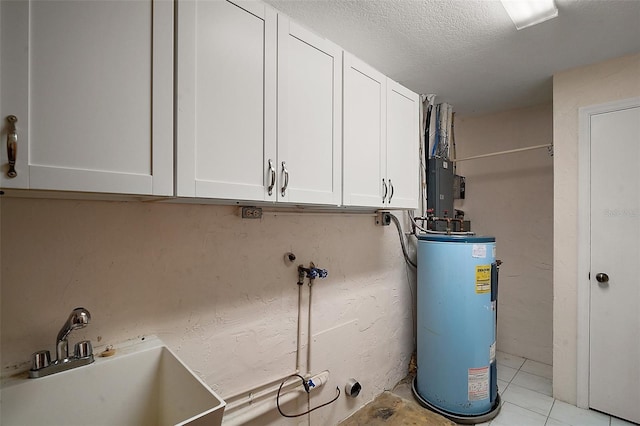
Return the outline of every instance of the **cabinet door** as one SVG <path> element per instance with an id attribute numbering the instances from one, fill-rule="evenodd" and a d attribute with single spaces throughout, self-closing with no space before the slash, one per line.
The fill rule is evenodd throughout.
<path id="1" fill-rule="evenodd" d="M 341 188 L 342 80 L 342 52 L 340 48 L 327 40 L 319 37 L 299 26 L 282 15 L 278 15 L 278 139 L 279 201 L 301 203 L 339 205 L 341 201 Z M 287 187 L 283 195 L 282 187 Z"/>
<path id="2" fill-rule="evenodd" d="M 387 206 L 391 207 L 416 209 L 418 205 L 419 185 L 418 179 L 419 167 L 418 159 L 419 155 L 419 96 L 393 81 L 388 80 L 387 87 L 387 144 L 386 148 L 387 162 L 387 176 L 390 189 Z"/>
<path id="3" fill-rule="evenodd" d="M 166 195 L 173 194 L 173 3 L 167 0 L 125 1 L 25 1 L 1 1 L 1 78 L 2 98 L 0 107 L 3 124 L 2 141 L 7 135 L 6 116 L 15 114 L 18 145 L 15 178 L 7 178 L 8 161 L 6 149 L 2 149 L 2 187 L 15 188 Z"/>
<path id="4" fill-rule="evenodd" d="M 384 186 L 386 182 L 386 154 L 384 150 L 386 141 L 386 77 L 360 60 L 345 52 L 344 59 L 343 138 L 343 204 L 347 206 L 364 206 L 383 207 Z"/>
<path id="5" fill-rule="evenodd" d="M 271 178 L 269 163 L 276 167 L 275 129 L 276 121 L 276 12 L 260 2 L 243 2 L 192 0 L 180 0 L 178 6 L 177 148 L 177 195 L 225 199 L 264 200 L 275 199 L 276 188 L 269 194 L 268 188 Z"/>

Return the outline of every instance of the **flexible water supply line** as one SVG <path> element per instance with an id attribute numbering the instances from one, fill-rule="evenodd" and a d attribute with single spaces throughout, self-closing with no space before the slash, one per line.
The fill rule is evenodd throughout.
<path id="1" fill-rule="evenodd" d="M 394 214 L 390 214 L 390 216 L 395 225 L 397 229 L 400 240 L 402 251 L 406 262 L 415 269 L 417 269 L 417 264 L 410 258 L 406 246 L 406 242 L 402 230 L 401 226 L 398 219 Z"/>

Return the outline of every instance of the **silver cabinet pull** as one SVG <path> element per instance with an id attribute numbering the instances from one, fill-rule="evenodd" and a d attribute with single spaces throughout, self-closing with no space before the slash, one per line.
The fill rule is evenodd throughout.
<path id="1" fill-rule="evenodd" d="M 268 188 L 268 195 L 271 196 L 273 192 L 273 189 L 275 185 L 276 181 L 276 172 L 274 166 L 273 168 L 273 163 L 271 159 L 269 159 L 268 162 L 270 177 L 270 182 Z"/>
<path id="2" fill-rule="evenodd" d="M 17 154 L 18 142 L 18 137 L 15 124 L 17 121 L 17 117 L 14 115 L 7 116 L 7 120 L 9 124 L 9 129 L 7 137 L 7 148 L 9 169 L 6 175 L 10 178 L 15 178 L 17 175 L 17 171 L 15 170 L 15 166 Z"/>
<path id="3" fill-rule="evenodd" d="M 282 172 L 284 176 L 284 182 L 283 186 L 281 190 L 281 194 L 284 198 L 287 188 L 288 188 L 289 178 L 289 173 L 286 167 L 286 164 L 283 160 L 282 165 Z"/>
<path id="4" fill-rule="evenodd" d="M 385 180 L 383 177 L 382 182 L 384 190 L 382 200 L 383 205 L 385 202 L 386 197 L 388 192 L 388 188 Z"/>
<path id="5" fill-rule="evenodd" d="M 389 196 L 388 203 L 391 203 L 392 198 L 394 194 L 394 188 L 392 184 L 391 179 L 389 179 L 388 182 L 390 189 L 390 194 Z"/>

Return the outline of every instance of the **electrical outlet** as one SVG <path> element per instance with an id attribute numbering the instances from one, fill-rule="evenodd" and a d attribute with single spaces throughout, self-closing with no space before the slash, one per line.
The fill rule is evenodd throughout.
<path id="1" fill-rule="evenodd" d="M 391 222 L 391 213 L 387 212 L 377 212 L 376 219 L 376 225 L 383 226 L 389 226 Z"/>
<path id="2" fill-rule="evenodd" d="M 244 219 L 261 219 L 262 217 L 262 208 L 256 207 L 242 207 L 241 216 Z"/>

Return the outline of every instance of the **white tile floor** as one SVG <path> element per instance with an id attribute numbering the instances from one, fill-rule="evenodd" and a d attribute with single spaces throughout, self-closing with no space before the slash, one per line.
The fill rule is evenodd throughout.
<path id="1" fill-rule="evenodd" d="M 584 410 L 552 398 L 552 366 L 523 358 L 503 353 L 497 351 L 498 375 L 498 386 L 503 404 L 500 413 L 492 421 L 481 425 L 502 426 L 626 426 L 634 424 L 591 410 Z"/>

